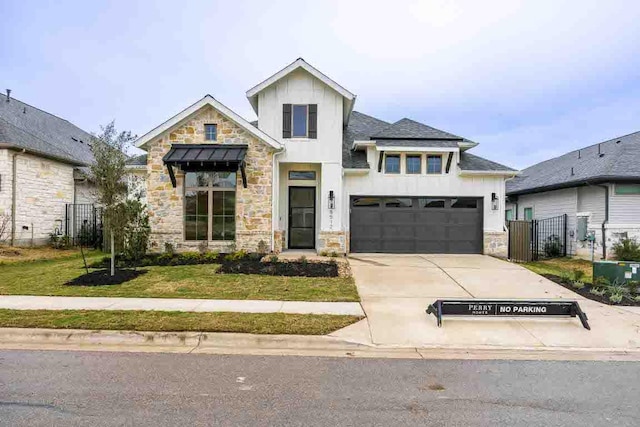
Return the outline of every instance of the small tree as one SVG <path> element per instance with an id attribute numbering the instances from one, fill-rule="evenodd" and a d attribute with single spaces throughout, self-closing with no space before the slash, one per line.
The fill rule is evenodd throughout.
<path id="1" fill-rule="evenodd" d="M 109 232 L 110 240 L 111 266 L 111 276 L 115 275 L 115 234 L 117 230 L 123 230 L 127 220 L 127 210 L 125 204 L 127 194 L 126 173 L 126 157 L 125 150 L 135 137 L 128 131 L 118 133 L 113 121 L 101 128 L 100 133 L 92 138 L 91 148 L 94 158 L 94 162 L 91 166 L 92 175 L 95 182 L 98 202 L 104 209 L 104 229 Z"/>
<path id="2" fill-rule="evenodd" d="M 149 220 L 145 205 L 137 198 L 135 199 L 129 199 L 124 202 L 126 213 L 126 223 L 123 229 L 123 235 L 124 239 L 123 250 L 125 258 L 135 266 L 145 256 L 148 246 L 150 233 Z"/>

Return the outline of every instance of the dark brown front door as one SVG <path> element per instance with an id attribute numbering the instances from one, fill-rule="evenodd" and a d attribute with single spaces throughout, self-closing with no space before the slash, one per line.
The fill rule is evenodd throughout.
<path id="1" fill-rule="evenodd" d="M 291 249 L 311 249 L 315 248 L 315 191 L 315 187 L 289 187 L 289 243 L 288 247 Z"/>

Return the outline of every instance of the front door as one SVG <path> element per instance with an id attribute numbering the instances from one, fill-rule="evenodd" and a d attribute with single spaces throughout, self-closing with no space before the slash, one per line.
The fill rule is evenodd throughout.
<path id="1" fill-rule="evenodd" d="M 315 248 L 315 207 L 316 191 L 315 187 L 289 187 L 289 243 L 288 247 L 291 249 L 311 249 Z"/>

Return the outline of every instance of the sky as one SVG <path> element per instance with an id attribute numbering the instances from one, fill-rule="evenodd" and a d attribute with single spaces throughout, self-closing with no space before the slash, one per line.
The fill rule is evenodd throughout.
<path id="1" fill-rule="evenodd" d="M 13 97 L 66 119 L 89 132 L 98 132 L 101 126 L 115 119 L 117 128 L 142 135 L 207 94 L 212 96 L 250 121 L 256 118 L 244 92 L 300 57 L 358 96 L 355 110 L 392 122 L 407 117 L 481 143 L 471 152 L 519 169 L 572 150 L 640 130 L 640 2 L 633 0 L 425 1 L 275 0 L 251 1 L 60 1 L 0 0 L 0 90 L 11 88 Z"/>

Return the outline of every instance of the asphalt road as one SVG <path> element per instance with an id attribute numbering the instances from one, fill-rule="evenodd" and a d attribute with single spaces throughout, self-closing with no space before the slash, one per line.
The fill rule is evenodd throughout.
<path id="1" fill-rule="evenodd" d="M 448 426 L 545 425 L 640 426 L 640 363 L 604 362 L 447 361 L 260 356 L 232 356 L 132 353 L 28 351 L 0 351 L 0 426 L 19 426 L 132 425 L 139 426 L 221 425 L 302 425 L 307 426 L 378 425 L 385 426 L 418 425 Z"/>

